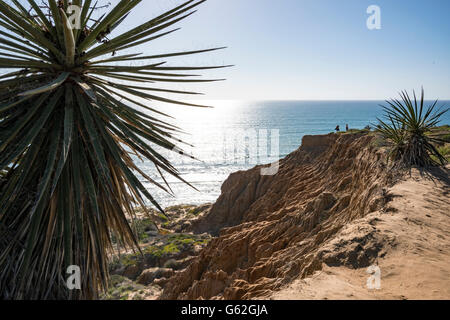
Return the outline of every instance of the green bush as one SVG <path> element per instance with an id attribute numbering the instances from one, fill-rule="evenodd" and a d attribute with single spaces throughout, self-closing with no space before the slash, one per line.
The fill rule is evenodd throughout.
<path id="1" fill-rule="evenodd" d="M 414 99 L 413 101 L 406 91 L 401 93 L 401 100 L 394 99 L 391 101 L 387 101 L 388 106 L 383 106 L 385 114 L 383 120 L 379 119 L 378 131 L 389 144 L 390 150 L 389 156 L 397 165 L 409 167 L 412 166 L 427 167 L 447 164 L 447 160 L 434 145 L 440 141 L 429 134 L 433 128 L 438 124 L 442 115 L 448 111 L 448 109 L 442 109 L 436 110 L 438 100 L 426 108 L 423 88 L 419 102 L 414 91 L 413 95 Z"/>

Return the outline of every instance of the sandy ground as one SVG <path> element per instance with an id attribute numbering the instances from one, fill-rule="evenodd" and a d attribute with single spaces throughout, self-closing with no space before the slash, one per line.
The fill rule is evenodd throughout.
<path id="1" fill-rule="evenodd" d="M 268 299 L 294 300 L 313 299 L 327 299 L 331 300 L 356 299 L 450 299 L 450 185 L 448 181 L 448 166 L 447 172 L 437 178 L 433 176 L 424 176 L 415 171 L 403 181 L 397 184 L 387 192 L 392 198 L 386 211 L 373 213 L 360 224 L 369 221 L 376 227 L 375 231 L 394 239 L 393 244 L 384 248 L 384 255 L 378 259 L 377 265 L 380 272 L 380 283 L 379 289 L 369 289 L 367 285 L 368 278 L 372 276 L 367 273 L 367 268 L 359 269 L 352 269 L 345 267 L 329 267 L 324 265 L 323 270 L 306 279 L 294 281 L 291 285 L 271 295 Z"/>

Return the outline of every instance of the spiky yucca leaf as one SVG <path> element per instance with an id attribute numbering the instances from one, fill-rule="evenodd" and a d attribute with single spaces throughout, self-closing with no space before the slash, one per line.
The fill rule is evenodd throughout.
<path id="1" fill-rule="evenodd" d="M 90 18 L 96 7 L 91 0 L 72 2 L 81 6 L 80 15 L 81 29 L 73 29 L 69 22 L 69 1 L 48 0 L 48 9 L 42 9 L 35 0 L 28 0 L 28 8 L 23 7 L 23 2 L 13 1 L 13 6 L 0 0 L 0 69 L 7 70 L 0 78 L 0 299 L 96 299 L 98 291 L 107 287 L 108 271 L 108 254 L 112 249 L 111 232 L 118 235 L 123 244 L 137 248 L 138 244 L 126 218 L 133 217 L 133 208 L 137 205 L 144 206 L 147 200 L 163 211 L 134 173 L 138 172 L 156 187 L 167 189 L 151 179 L 134 164 L 129 152 L 151 161 L 159 173 L 165 172 L 182 180 L 177 171 L 155 148 L 156 146 L 182 153 L 176 145 L 178 129 L 162 119 L 163 114 L 141 101 L 159 101 L 189 106 L 200 106 L 162 97 L 160 93 L 197 94 L 155 87 L 156 82 L 200 82 L 213 80 L 199 80 L 179 71 L 208 69 L 212 67 L 166 67 L 160 59 L 212 51 L 220 48 L 146 56 L 139 54 L 121 54 L 121 50 L 128 49 L 164 36 L 174 31 L 167 29 L 192 14 L 194 9 L 205 0 L 190 0 L 139 26 L 114 37 L 110 34 L 142 0 L 120 0 L 99 20 L 92 23 Z M 66 268 L 74 264 L 81 268 L 81 291 L 70 291 L 66 286 Z M 145 108 L 146 113 L 137 110 L 137 106 Z M 139 65 L 129 65 L 137 61 Z"/>
<path id="2" fill-rule="evenodd" d="M 391 101 L 386 101 L 389 106 L 382 106 L 385 113 L 385 121 L 379 119 L 378 132 L 391 144 L 390 157 L 395 161 L 397 165 L 426 167 L 446 164 L 446 160 L 439 152 L 433 144 L 440 140 L 426 135 L 439 123 L 441 116 L 450 109 L 436 109 L 438 101 L 425 108 L 424 91 L 422 87 L 420 102 L 417 98 L 415 92 L 413 92 L 413 101 L 406 91 L 400 92 L 401 100 L 395 99 Z M 434 161 L 433 156 L 438 160 Z"/>

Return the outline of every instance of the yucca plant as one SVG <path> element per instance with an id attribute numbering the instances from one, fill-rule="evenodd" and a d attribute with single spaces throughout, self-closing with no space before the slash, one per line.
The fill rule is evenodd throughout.
<path id="1" fill-rule="evenodd" d="M 437 100 L 426 108 L 425 104 L 424 91 L 422 87 L 420 100 L 416 97 L 416 93 L 413 90 L 413 101 L 405 90 L 400 93 L 401 100 L 397 99 L 393 99 L 387 102 L 388 106 L 382 106 L 384 111 L 384 120 L 378 118 L 378 132 L 390 143 L 390 158 L 394 161 L 396 165 L 410 167 L 410 166 L 427 167 L 447 164 L 447 160 L 439 152 L 434 144 L 442 141 L 427 134 L 438 124 L 442 115 L 446 113 L 449 109 L 436 108 L 438 102 Z"/>
<path id="2" fill-rule="evenodd" d="M 138 243 L 127 218 L 133 217 L 135 205 L 145 207 L 148 201 L 163 211 L 135 174 L 138 173 L 155 186 L 169 192 L 170 188 L 153 180 L 133 162 L 131 155 L 151 161 L 159 175 L 170 174 L 184 181 L 174 167 L 158 150 L 164 148 L 183 154 L 177 145 L 183 142 L 177 138 L 178 129 L 163 118 L 167 116 L 149 105 L 150 101 L 156 101 L 197 107 L 201 105 L 185 103 L 163 97 L 160 93 L 181 94 L 192 94 L 196 93 L 158 88 L 153 83 L 181 83 L 211 81 L 194 79 L 183 71 L 217 68 L 224 66 L 200 67 L 168 67 L 161 59 L 216 50 L 221 48 L 195 51 L 145 55 L 138 53 L 121 54 L 122 50 L 130 49 L 167 35 L 176 30 L 168 29 L 193 13 L 193 9 L 204 1 L 188 1 L 122 34 L 114 35 L 114 30 L 142 0 L 120 0 L 96 21 L 92 18 L 98 8 L 91 0 L 56 1 L 49 0 L 40 5 L 35 1 L 0 1 L 0 69 L 5 70 L 0 79 L 0 299 L 93 299 L 98 297 L 98 291 L 107 287 L 108 273 L 108 254 L 113 248 L 111 240 L 112 233 L 125 245 L 138 249 Z M 72 265 L 81 267 L 81 290 L 69 290 L 66 286 L 66 268 Z M 79 6 L 80 29 L 74 28 L 70 15 L 71 5 Z"/>

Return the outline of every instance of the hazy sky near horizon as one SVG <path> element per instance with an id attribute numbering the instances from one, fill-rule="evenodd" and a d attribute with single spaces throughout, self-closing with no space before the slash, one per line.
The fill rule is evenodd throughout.
<path id="1" fill-rule="evenodd" d="M 192 65 L 235 64 L 233 68 L 206 73 L 205 75 L 228 79 L 224 82 L 183 87 L 187 89 L 194 87 L 206 92 L 205 99 L 244 99 L 249 100 L 282 99 L 320 99 L 324 100 L 343 99 L 384 99 L 395 96 L 400 89 L 419 89 L 423 84 L 428 98 L 450 99 L 450 0 L 277 0 L 209 0 L 198 7 L 198 12 L 179 24 L 182 29 L 165 38 L 140 47 L 142 51 L 154 53 L 224 46 L 229 47 L 222 51 L 181 58 L 168 63 L 175 65 Z M 143 2 L 126 21 L 126 27 L 145 21 L 171 7 L 180 4 L 184 0 L 153 0 Z M 378 5 L 381 9 L 381 30 L 369 30 L 365 24 L 369 16 L 366 11 L 370 5 Z"/>

